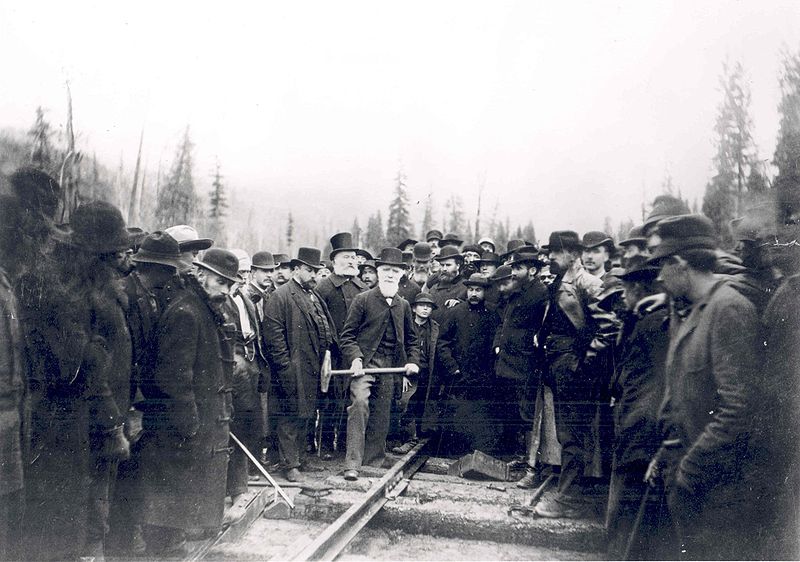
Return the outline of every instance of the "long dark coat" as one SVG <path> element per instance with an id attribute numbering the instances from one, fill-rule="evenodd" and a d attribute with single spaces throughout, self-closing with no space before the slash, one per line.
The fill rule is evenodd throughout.
<path id="1" fill-rule="evenodd" d="M 523 283 L 518 291 L 509 297 L 502 311 L 502 319 L 495 335 L 494 344 L 499 350 L 496 360 L 495 369 L 497 376 L 510 379 L 523 380 L 535 369 L 540 366 L 541 360 L 534 346 L 534 337 L 541 329 L 549 296 L 547 288 L 537 279 Z"/>
<path id="2" fill-rule="evenodd" d="M 349 278 L 333 273 L 317 284 L 315 290 L 327 306 L 337 331 L 337 333 L 341 332 L 347 316 L 348 310 L 355 296 L 360 293 L 368 290 L 365 284 L 357 276 Z"/>
<path id="3" fill-rule="evenodd" d="M 209 301 L 202 288 L 195 281 L 187 279 L 187 287 L 178 290 L 164 312 L 157 330 L 156 362 L 152 377 L 143 381 L 145 434 L 142 438 L 141 469 L 144 524 L 182 529 L 217 529 L 221 524 L 223 515 L 229 447 L 229 423 L 231 418 L 230 381 L 233 357 L 229 336 L 223 331 L 224 319 Z"/>
<path id="4" fill-rule="evenodd" d="M 320 300 L 333 342 L 320 341 L 319 332 L 313 320 L 311 297 L 319 299 L 317 293 L 304 291 L 295 280 L 290 280 L 272 293 L 266 305 L 263 332 L 272 373 L 272 388 L 274 393 L 276 410 L 278 414 L 310 418 L 314 415 L 318 390 L 320 386 L 320 369 L 325 349 L 336 344 L 335 326 L 325 303 Z"/>
<path id="5" fill-rule="evenodd" d="M 19 325 L 19 314 L 15 296 L 10 283 L 4 271 L 0 268 L 0 445 L 0 502 L 6 495 L 22 489 L 23 481 L 21 434 L 21 427 L 23 416 L 24 379 L 25 359 L 23 351 L 21 329 Z M 4 551 L 0 546 L 0 553 Z"/>
<path id="6" fill-rule="evenodd" d="M 463 278 L 460 274 L 451 282 L 442 280 L 440 276 L 437 275 L 435 283 L 431 283 L 429 278 L 430 285 L 427 292 L 429 292 L 436 303 L 437 307 L 430 316 L 442 325 L 445 317 L 449 311 L 444 304 L 449 300 L 454 299 L 462 301 L 466 300 L 467 289 L 463 282 Z"/>

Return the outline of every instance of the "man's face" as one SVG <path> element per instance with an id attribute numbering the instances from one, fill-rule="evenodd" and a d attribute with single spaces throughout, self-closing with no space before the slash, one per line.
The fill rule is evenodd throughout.
<path id="1" fill-rule="evenodd" d="M 610 256 L 608 250 L 605 246 L 583 249 L 582 257 L 582 261 L 585 268 L 591 273 L 595 273 L 603 269 Z"/>
<path id="2" fill-rule="evenodd" d="M 529 277 L 529 266 L 523 263 L 519 263 L 511 266 L 512 268 L 511 272 L 512 278 L 519 282 L 526 281 Z"/>
<path id="3" fill-rule="evenodd" d="M 315 274 L 315 281 L 318 283 L 327 277 L 331 274 L 331 272 L 327 267 L 323 267 L 319 269 L 318 269 Z"/>
<path id="4" fill-rule="evenodd" d="M 273 281 L 276 286 L 280 286 L 286 283 L 290 279 L 292 275 L 292 268 L 288 265 L 281 265 L 276 268 L 273 273 Z"/>
<path id="5" fill-rule="evenodd" d="M 272 284 L 271 276 L 273 272 L 271 271 L 258 268 L 254 268 L 251 272 L 250 281 L 258 287 L 262 289 L 268 289 Z"/>
<path id="6" fill-rule="evenodd" d="M 366 256 L 362 254 L 356 254 L 356 265 L 360 265 L 364 264 L 367 260 Z"/>
<path id="7" fill-rule="evenodd" d="M 317 272 L 312 268 L 305 264 L 301 264 L 293 268 L 292 272 L 292 276 L 302 288 L 307 290 L 313 288 L 316 281 L 315 277 Z"/>
<path id="8" fill-rule="evenodd" d="M 671 256 L 663 260 L 660 267 L 660 271 L 657 280 L 668 294 L 676 299 L 683 298 L 689 296 L 691 285 L 688 272 L 688 266 L 687 262 L 678 256 Z"/>
<path id="9" fill-rule="evenodd" d="M 334 272 L 338 275 L 349 277 L 354 276 L 358 274 L 358 262 L 356 252 L 340 252 L 334 255 L 333 262 Z"/>
<path id="10" fill-rule="evenodd" d="M 426 303 L 419 303 L 414 306 L 413 311 L 416 316 L 422 319 L 426 319 L 429 318 L 433 310 L 433 305 Z"/>
<path id="11" fill-rule="evenodd" d="M 463 253 L 463 258 L 465 263 L 471 263 L 480 259 L 480 255 L 476 252 L 472 251 L 467 251 Z"/>
<path id="12" fill-rule="evenodd" d="M 653 254 L 654 250 L 659 246 L 661 242 L 661 238 L 657 231 L 654 231 L 648 235 L 646 243 L 647 249 L 649 254 Z"/>
<path id="13" fill-rule="evenodd" d="M 470 305 L 477 305 L 483 302 L 485 297 L 485 290 L 483 287 L 473 286 L 467 286 L 467 300 Z"/>
<path id="14" fill-rule="evenodd" d="M 435 249 L 437 250 L 437 254 L 440 247 L 439 243 L 439 239 L 433 239 L 427 240 L 427 243 L 432 247 L 430 248 Z"/>
<path id="15" fill-rule="evenodd" d="M 212 302 L 220 302 L 228 295 L 232 284 L 226 279 L 199 266 L 197 274 L 197 279 L 208 295 Z"/>
<path id="16" fill-rule="evenodd" d="M 483 275 L 490 276 L 494 274 L 497 269 L 497 265 L 493 263 L 485 263 L 480 263 L 480 271 Z"/>
<path id="17" fill-rule="evenodd" d="M 430 261 L 414 260 L 413 266 L 414 272 L 419 273 L 428 273 L 430 270 Z"/>
<path id="18" fill-rule="evenodd" d="M 430 263 L 430 273 L 432 274 L 437 273 L 441 271 L 441 265 L 439 261 L 437 260 L 432 260 Z"/>
<path id="19" fill-rule="evenodd" d="M 362 267 L 361 274 L 361 279 L 369 288 L 373 288 L 377 286 L 378 280 L 377 272 L 375 268 L 368 266 Z"/>
<path id="20" fill-rule="evenodd" d="M 495 250 L 494 246 L 490 243 L 488 242 L 484 242 L 480 244 L 480 246 L 484 251 L 489 252 L 494 252 Z"/>
<path id="21" fill-rule="evenodd" d="M 554 275 L 558 275 L 567 271 L 571 268 L 576 259 L 575 254 L 566 249 L 560 250 L 553 250 L 549 252 L 550 266 L 550 272 Z"/>
<path id="22" fill-rule="evenodd" d="M 555 280 L 555 276 L 551 273 L 549 265 L 544 265 L 540 270 L 538 276 L 542 283 L 547 286 L 551 284 Z"/>
<path id="23" fill-rule="evenodd" d="M 439 261 L 441 268 L 440 273 L 440 277 L 445 280 L 450 281 L 456 278 L 459 272 L 459 261 L 454 258 L 450 258 Z"/>
<path id="24" fill-rule="evenodd" d="M 517 281 L 512 277 L 511 278 L 505 279 L 499 282 L 498 287 L 500 294 L 505 296 L 510 294 L 516 289 L 517 285 Z"/>
<path id="25" fill-rule="evenodd" d="M 629 260 L 633 257 L 639 255 L 645 256 L 649 254 L 646 248 L 643 248 L 636 244 L 628 244 L 623 247 L 623 260 Z"/>
<path id="26" fill-rule="evenodd" d="M 378 281 L 378 285 L 381 292 L 384 297 L 390 298 L 395 296 L 398 290 L 400 280 L 404 272 L 404 268 L 390 265 L 380 265 L 377 269 Z"/>

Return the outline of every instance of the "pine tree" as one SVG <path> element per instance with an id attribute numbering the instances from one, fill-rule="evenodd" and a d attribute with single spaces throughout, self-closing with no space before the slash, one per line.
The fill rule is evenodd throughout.
<path id="1" fill-rule="evenodd" d="M 534 226 L 532 222 L 533 221 L 529 221 L 522 230 L 522 239 L 529 242 L 533 243 L 535 245 L 537 242 L 535 230 Z"/>
<path id="2" fill-rule="evenodd" d="M 36 110 L 36 116 L 34 124 L 28 133 L 32 140 L 31 163 L 35 166 L 49 172 L 53 171 L 54 150 L 51 143 L 51 138 L 53 134 L 51 126 L 45 118 L 45 110 L 39 105 Z"/>
<path id="3" fill-rule="evenodd" d="M 434 228 L 433 217 L 433 212 L 432 193 L 429 193 L 426 198 L 423 213 L 419 236 L 420 240 L 424 240 L 428 232 Z"/>
<path id="4" fill-rule="evenodd" d="M 386 245 L 385 236 L 381 212 L 377 210 L 377 213 L 369 218 L 365 236 L 365 243 L 367 248 L 375 255 Z"/>
<path id="5" fill-rule="evenodd" d="M 729 244 L 732 240 L 730 221 L 739 214 L 743 206 L 747 185 L 747 176 L 756 158 L 754 145 L 751 132 L 752 126 L 749 110 L 751 96 L 744 75 L 741 63 L 737 63 L 731 68 L 725 63 L 720 81 L 723 96 L 715 126 L 717 137 L 717 150 L 714 160 L 716 172 L 706 187 L 703 203 L 703 212 L 715 223 L 724 243 Z"/>
<path id="6" fill-rule="evenodd" d="M 452 194 L 450 199 L 448 202 L 447 207 L 449 214 L 448 221 L 447 223 L 449 232 L 460 235 L 465 229 L 463 210 L 463 203 L 461 198 Z"/>
<path id="7" fill-rule="evenodd" d="M 218 246 L 225 246 L 225 224 L 224 220 L 228 206 L 227 198 L 225 194 L 225 187 L 222 181 L 219 162 L 217 162 L 213 176 L 212 188 L 209 194 L 208 227 L 209 231 L 209 236 L 215 241 Z"/>
<path id="8" fill-rule="evenodd" d="M 408 199 L 405 174 L 400 169 L 395 179 L 395 192 L 394 199 L 390 202 L 386 233 L 386 238 L 389 245 L 395 246 L 411 236 L 411 229 L 409 212 L 408 207 Z"/>
<path id="9" fill-rule="evenodd" d="M 353 243 L 355 247 L 361 247 L 361 230 L 358 219 L 357 217 L 354 217 L 353 223 L 350 230 L 352 237 Z"/>
<path id="10" fill-rule="evenodd" d="M 774 186 L 777 191 L 777 199 L 780 223 L 786 223 L 792 215 L 800 211 L 800 51 L 793 53 L 784 53 L 783 67 L 780 79 L 782 97 L 779 104 L 780 122 L 778 137 L 774 158 L 774 163 L 779 170 L 774 182 Z"/>
<path id="11" fill-rule="evenodd" d="M 287 247 L 289 252 L 291 252 L 293 247 L 295 229 L 293 216 L 290 210 L 288 215 L 287 222 L 286 237 L 286 241 Z"/>
<path id="12" fill-rule="evenodd" d="M 192 172 L 193 162 L 192 151 L 194 146 L 190 139 L 188 125 L 181 143 L 177 150 L 168 179 L 160 189 L 158 195 L 158 205 L 156 211 L 156 217 L 160 225 L 164 227 L 180 224 L 191 224 L 196 217 L 197 205 L 197 199 Z"/>

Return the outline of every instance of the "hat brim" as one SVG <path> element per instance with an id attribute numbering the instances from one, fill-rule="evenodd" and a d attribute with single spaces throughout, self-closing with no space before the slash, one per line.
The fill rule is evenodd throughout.
<path id="1" fill-rule="evenodd" d="M 266 271 L 274 271 L 278 266 L 278 264 L 273 264 L 275 265 L 269 266 L 251 264 L 251 269 L 258 269 Z"/>
<path id="2" fill-rule="evenodd" d="M 660 268 L 653 265 L 647 265 L 647 266 L 635 269 L 619 275 L 619 279 L 625 282 L 630 282 L 650 280 L 655 279 L 658 275 L 660 271 Z"/>
<path id="3" fill-rule="evenodd" d="M 326 266 L 322 265 L 324 264 L 319 264 L 315 265 L 295 258 L 295 259 L 290 260 L 289 265 L 290 267 L 294 267 L 298 265 L 305 265 L 313 269 L 317 270 L 321 269 Z"/>
<path id="4" fill-rule="evenodd" d="M 181 242 L 179 242 L 179 247 L 181 252 L 196 251 L 202 251 L 210 248 L 214 244 L 213 240 L 209 239 L 198 239 Z"/>
<path id="5" fill-rule="evenodd" d="M 424 304 L 432 306 L 433 309 L 437 309 L 439 308 L 437 304 L 435 302 L 425 300 L 427 301 L 415 301 L 411 303 L 411 307 Z"/>
<path id="6" fill-rule="evenodd" d="M 375 265 L 376 263 L 376 269 L 381 266 L 392 266 L 400 268 L 406 268 L 409 266 L 408 265 L 402 262 L 396 262 L 384 261 L 376 260 Z"/>
<path id="7" fill-rule="evenodd" d="M 360 249 L 352 248 L 337 248 L 339 249 L 332 250 L 329 254 L 329 259 L 332 260 L 335 255 L 342 252 L 353 252 L 357 254 L 358 256 L 359 250 Z"/>
<path id="8" fill-rule="evenodd" d="M 235 277 L 230 276 L 211 266 L 205 263 L 195 259 L 192 263 L 196 266 L 201 267 L 210 271 L 234 283 L 239 283 L 244 280 L 238 275 Z"/>
<path id="9" fill-rule="evenodd" d="M 611 254 L 613 253 L 615 246 L 613 240 L 607 239 L 600 242 L 593 244 L 581 244 L 581 249 L 586 250 L 600 247 L 605 246 Z"/>
<path id="10" fill-rule="evenodd" d="M 171 267 L 177 270 L 180 266 L 180 258 L 173 258 L 161 257 L 153 255 L 138 255 L 138 253 L 131 257 L 131 261 L 138 263 L 145 263 L 161 265 Z"/>
<path id="11" fill-rule="evenodd" d="M 474 287 L 487 288 L 491 286 L 491 282 L 471 282 L 467 280 L 468 281 L 463 281 L 462 285 L 469 287 Z"/>
<path id="12" fill-rule="evenodd" d="M 716 243 L 714 239 L 706 236 L 698 236 L 672 240 L 672 239 L 663 240 L 655 249 L 653 253 L 646 263 L 654 265 L 660 265 L 660 261 L 666 258 L 673 256 L 683 250 L 690 250 L 703 249 L 713 251 L 716 249 Z"/>
<path id="13" fill-rule="evenodd" d="M 114 239 L 100 243 L 84 240 L 77 238 L 74 233 L 63 239 L 59 240 L 73 247 L 95 255 L 112 254 L 133 249 L 133 239 L 127 235 Z"/>
<path id="14" fill-rule="evenodd" d="M 450 259 L 454 259 L 459 260 L 463 262 L 464 258 L 464 256 L 460 254 L 454 254 L 452 255 L 444 256 L 438 255 L 440 256 L 433 257 L 433 260 L 440 261 L 444 261 Z"/>
<path id="15" fill-rule="evenodd" d="M 440 244 L 439 243 L 440 246 L 453 245 L 458 246 L 463 244 L 464 242 L 463 240 L 451 239 L 444 239 L 444 238 L 439 240 Z"/>
<path id="16" fill-rule="evenodd" d="M 634 237 L 620 241 L 618 245 L 622 247 L 630 245 L 646 244 L 648 238 L 642 237 Z"/>

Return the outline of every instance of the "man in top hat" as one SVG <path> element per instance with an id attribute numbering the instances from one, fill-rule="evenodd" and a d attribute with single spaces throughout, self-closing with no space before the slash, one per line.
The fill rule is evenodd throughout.
<path id="1" fill-rule="evenodd" d="M 455 306 L 444 322 L 437 349 L 442 372 L 437 377 L 437 384 L 444 384 L 445 406 L 444 411 L 442 445 L 449 454 L 462 454 L 476 449 L 489 452 L 496 450 L 498 435 L 492 398 L 496 393 L 492 364 L 491 348 L 497 326 L 497 315 L 486 308 L 484 301 L 485 292 L 492 282 L 484 275 L 476 273 L 464 282 L 467 289 L 467 300 Z"/>
<path id="2" fill-rule="evenodd" d="M 410 278 L 418 285 L 422 288 L 427 282 L 430 275 L 430 266 L 433 256 L 432 247 L 426 242 L 419 242 L 414 245 L 412 252 L 413 262 L 413 271 Z"/>
<path id="3" fill-rule="evenodd" d="M 377 287 L 356 296 L 352 303 L 340 337 L 343 359 L 355 373 L 350 383 L 351 404 L 348 408 L 347 447 L 345 479 L 358 479 L 358 469 L 364 464 L 380 466 L 384 461 L 386 437 L 389 427 L 391 402 L 394 386 L 394 376 L 364 375 L 363 368 L 384 368 L 405 366 L 406 376 L 419 374 L 419 346 L 409 303 L 398 295 L 400 278 L 405 268 L 400 250 L 393 248 L 384 248 L 376 262 L 379 280 Z M 404 377 L 403 388 L 407 388 L 409 381 Z"/>
<path id="4" fill-rule="evenodd" d="M 273 255 L 269 252 L 265 251 L 256 252 L 252 257 L 251 272 L 248 281 L 241 289 L 253 303 L 256 309 L 258 321 L 262 324 L 264 317 L 264 308 L 270 294 L 275 288 L 272 278 L 276 266 Z"/>
<path id="5" fill-rule="evenodd" d="M 647 239 L 644 235 L 643 226 L 635 226 L 630 231 L 627 238 L 620 241 L 619 245 L 622 249 L 622 265 L 626 267 L 626 261 L 638 255 L 645 256 L 649 255 L 647 248 Z"/>
<path id="6" fill-rule="evenodd" d="M 291 261 L 293 279 L 276 289 L 268 301 L 265 313 L 264 333 L 272 375 L 272 392 L 277 420 L 277 430 L 281 454 L 285 463 L 287 480 L 294 481 L 300 480 L 301 453 L 306 436 L 306 428 L 316 413 L 318 391 L 320 387 L 320 369 L 326 353 L 335 351 L 337 337 L 335 324 L 324 301 L 314 292 L 312 283 L 317 269 L 321 267 L 321 253 L 318 249 L 301 247 L 296 258 Z"/>
<path id="7" fill-rule="evenodd" d="M 186 556 L 185 532 L 199 529 L 215 531 L 221 528 L 226 490 L 226 476 L 229 453 L 229 424 L 232 414 L 230 393 L 233 359 L 232 345 L 222 309 L 233 286 L 240 281 L 236 256 L 227 250 L 216 248 L 205 251 L 202 259 L 195 261 L 197 275 L 184 277 L 185 286 L 176 289 L 162 316 L 156 331 L 154 369 L 142 380 L 142 391 L 145 398 L 140 467 L 145 538 L 150 556 Z"/>
<path id="8" fill-rule="evenodd" d="M 616 319 L 594 306 L 602 289 L 602 281 L 585 270 L 581 263 L 582 241 L 574 231 L 557 231 L 550 234 L 549 245 L 550 272 L 557 276 L 549 288 L 551 296 L 543 332 L 546 336 L 544 343 L 545 355 L 549 368 L 549 381 L 554 393 L 557 432 L 561 446 L 561 469 L 556 495 L 540 500 L 535 509 L 536 513 L 545 517 L 578 517 L 592 507 L 588 502 L 598 499 L 590 495 L 592 481 L 584 479 L 585 471 L 591 474 L 594 449 L 593 421 L 596 415 L 598 402 L 597 387 L 605 371 L 598 367 L 599 358 L 614 342 L 618 329 Z"/>
<path id="9" fill-rule="evenodd" d="M 548 294 L 542 283 L 528 271 L 537 269 L 539 264 L 538 255 L 533 253 L 513 253 L 510 264 L 513 287 L 504 294 L 505 304 L 501 313 L 501 322 L 495 335 L 493 346 L 495 354 L 495 369 L 498 398 L 498 418 L 502 424 L 502 438 L 500 446 L 505 452 L 513 454 L 520 452 L 520 438 L 528 426 L 520 413 L 520 406 L 528 393 L 535 397 L 538 387 L 538 380 L 543 369 L 543 358 L 536 346 L 547 306 Z"/>
<path id="10" fill-rule="evenodd" d="M 584 267 L 587 272 L 602 280 L 610 266 L 611 257 L 615 250 L 615 246 L 613 240 L 605 233 L 598 231 L 591 231 L 584 234 L 582 241 L 583 250 L 581 259 Z"/>
<path id="11" fill-rule="evenodd" d="M 714 275 L 716 237 L 712 221 L 701 215 L 683 215 L 661 220 L 658 228 L 661 242 L 649 262 L 660 267 L 658 280 L 671 297 L 687 301 L 689 305 L 682 320 L 674 312 L 670 320 L 670 343 L 666 360 L 666 390 L 660 413 L 663 443 L 647 471 L 652 481 L 659 474 L 667 484 L 667 503 L 676 528 L 681 555 L 693 559 L 747 559 L 760 554 L 754 551 L 760 530 L 754 494 L 761 476 L 752 473 L 747 452 L 764 430 L 753 423 L 758 390 L 762 383 L 758 368 L 759 328 L 755 306 L 723 280 Z"/>
<path id="12" fill-rule="evenodd" d="M 194 270 L 193 262 L 200 252 L 209 248 L 213 245 L 213 240 L 206 238 L 200 238 L 198 232 L 194 227 L 187 225 L 176 225 L 165 229 L 165 232 L 174 238 L 178 242 L 182 255 L 180 272 L 186 272 Z"/>
<path id="13" fill-rule="evenodd" d="M 445 311 L 466 299 L 466 288 L 463 283 L 463 277 L 460 272 L 463 261 L 463 257 L 455 246 L 445 246 L 434 259 L 441 265 L 436 282 L 426 290 L 433 296 L 438 308 L 434 313 L 434 319 L 441 323 L 445 315 Z"/>
<path id="14" fill-rule="evenodd" d="M 333 273 L 317 285 L 316 291 L 329 310 L 337 334 L 341 332 L 350 306 L 355 296 L 367 290 L 367 286 L 358 276 L 357 257 L 351 234 L 347 231 L 333 235 L 330 240 L 331 246 L 330 259 L 333 264 Z M 345 437 L 344 419 L 349 393 L 349 377 L 336 377 L 332 382 L 331 389 L 321 400 L 320 406 L 321 444 L 321 454 L 328 457 L 334 450 L 334 439 L 338 435 L 339 450 L 344 449 Z M 343 367 L 337 364 L 333 368 L 338 369 Z"/>
<path id="15" fill-rule="evenodd" d="M 273 271 L 272 281 L 276 289 L 289 281 L 292 277 L 292 272 L 291 261 L 288 255 L 279 253 L 280 254 L 274 254 L 274 259 L 276 267 Z"/>

